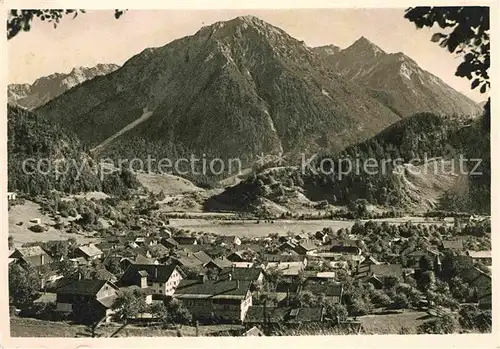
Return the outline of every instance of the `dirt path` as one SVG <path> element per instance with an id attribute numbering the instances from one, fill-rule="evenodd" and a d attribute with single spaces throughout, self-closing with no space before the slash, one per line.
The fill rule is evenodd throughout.
<path id="1" fill-rule="evenodd" d="M 134 128 L 138 125 L 147 120 L 153 113 L 152 111 L 148 111 L 147 108 L 143 108 L 143 114 L 137 119 L 130 123 L 114 134 L 106 139 L 101 143 L 89 151 L 92 153 L 95 153 L 102 149 L 102 148 L 106 146 L 118 137 Z"/>

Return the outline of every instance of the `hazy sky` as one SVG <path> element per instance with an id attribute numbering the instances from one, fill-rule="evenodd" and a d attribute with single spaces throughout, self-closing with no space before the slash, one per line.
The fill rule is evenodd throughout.
<path id="1" fill-rule="evenodd" d="M 99 63 L 115 63 L 121 65 L 132 56 L 149 47 L 162 46 L 178 38 L 193 34 L 202 26 L 211 24 L 218 21 L 231 19 L 237 16 L 250 14 L 281 28 L 294 37 L 305 42 L 310 46 L 332 44 L 345 48 L 363 35 L 387 52 L 403 52 L 412 58 L 423 68 L 438 76 L 454 88 L 477 101 L 485 100 L 486 96 L 470 90 L 470 82 L 463 78 L 454 77 L 454 73 L 461 60 L 430 41 L 431 34 L 439 29 L 423 29 L 417 30 L 414 24 L 403 18 L 404 9 L 325 9 L 303 10 L 287 10 L 159 10 L 155 11 L 143 10 L 130 10 L 118 20 L 114 19 L 112 10 L 88 11 L 74 19 L 70 17 L 64 18 L 55 30 L 51 24 L 39 21 L 34 22 L 31 32 L 23 32 L 8 42 L 9 76 L 10 83 L 31 83 L 39 77 L 58 72 L 68 73 L 74 66 L 93 66 Z"/>

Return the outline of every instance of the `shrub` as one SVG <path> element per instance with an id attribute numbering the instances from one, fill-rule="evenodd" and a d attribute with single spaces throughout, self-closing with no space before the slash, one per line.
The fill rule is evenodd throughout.
<path id="1" fill-rule="evenodd" d="M 39 233 L 43 232 L 47 229 L 43 226 L 38 224 L 31 226 L 29 229 L 34 232 Z"/>

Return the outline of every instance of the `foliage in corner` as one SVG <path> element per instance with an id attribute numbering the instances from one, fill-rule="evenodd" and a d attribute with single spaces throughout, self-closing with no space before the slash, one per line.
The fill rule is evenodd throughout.
<path id="1" fill-rule="evenodd" d="M 27 9 L 19 10 L 13 9 L 15 10 L 10 10 L 7 21 L 7 39 L 10 40 L 22 31 L 29 32 L 31 29 L 33 21 L 36 18 L 42 21 L 53 23 L 55 29 L 62 18 L 66 15 L 73 15 L 73 18 L 77 17 L 79 13 L 85 13 L 85 10 L 81 9 Z M 120 18 L 127 10 L 120 10 L 116 9 L 114 15 L 116 19 Z"/>
<path id="2" fill-rule="evenodd" d="M 445 29 L 445 33 L 439 32 L 434 34 L 431 40 L 438 43 L 442 47 L 447 48 L 450 53 L 455 53 L 463 56 L 463 62 L 458 66 L 455 76 L 464 77 L 472 81 L 471 86 L 472 89 L 480 88 L 480 93 L 486 93 L 490 86 L 488 71 L 490 67 L 490 38 L 489 34 L 490 26 L 490 7 L 470 6 L 466 7 L 416 7 L 408 8 L 405 13 L 405 18 L 411 21 L 419 28 L 428 27 L 432 28 L 436 23 L 440 28 Z"/>

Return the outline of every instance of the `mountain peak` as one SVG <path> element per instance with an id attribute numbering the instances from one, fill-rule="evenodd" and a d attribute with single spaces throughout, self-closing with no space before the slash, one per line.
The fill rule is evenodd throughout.
<path id="1" fill-rule="evenodd" d="M 97 76 L 105 75 L 114 71 L 120 67 L 115 64 L 99 64 L 93 67 L 87 67 L 79 66 L 73 67 L 69 73 L 55 73 L 36 79 L 33 84 L 24 84 L 22 88 L 17 85 L 9 85 L 9 103 L 19 106 L 26 109 L 34 109 L 41 105 L 58 96 L 71 88 Z"/>
<path id="2" fill-rule="evenodd" d="M 252 15 L 246 15 L 244 16 L 239 16 L 229 20 L 225 21 L 220 21 L 207 26 L 202 27 L 198 33 L 210 33 L 212 34 L 217 33 L 219 37 L 233 34 L 236 32 L 241 32 L 248 28 L 252 28 L 263 34 L 265 33 L 269 34 L 270 33 L 279 34 L 283 35 L 287 33 L 269 23 L 264 21 L 257 17 Z"/>
<path id="3" fill-rule="evenodd" d="M 235 20 L 244 21 L 242 22 L 251 23 L 266 23 L 257 17 L 252 15 L 245 15 L 243 16 L 239 16 L 234 19 Z"/>
<path id="4" fill-rule="evenodd" d="M 370 52 L 375 55 L 377 56 L 381 54 L 385 54 L 385 52 L 379 47 L 362 35 L 360 38 L 356 40 L 353 44 L 346 49 L 346 50 L 353 51 L 366 52 Z"/>

